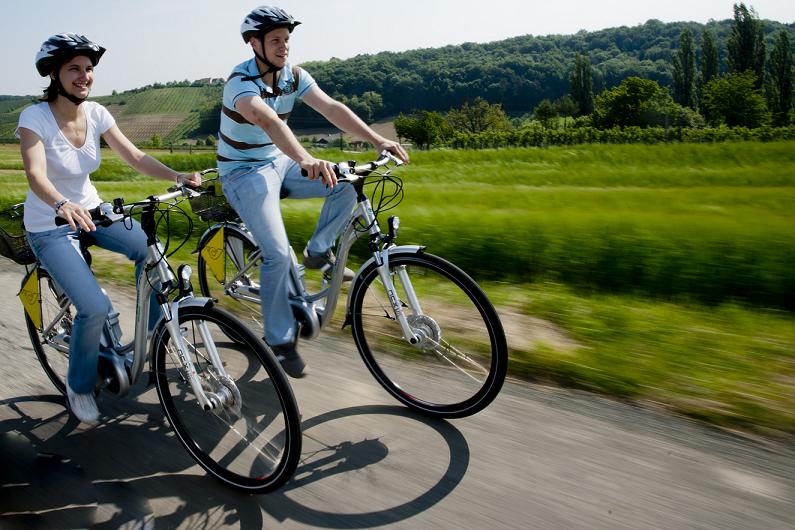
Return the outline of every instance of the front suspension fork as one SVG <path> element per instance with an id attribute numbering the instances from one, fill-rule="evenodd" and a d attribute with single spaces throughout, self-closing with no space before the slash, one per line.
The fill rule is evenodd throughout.
<path id="1" fill-rule="evenodd" d="M 166 321 L 166 326 L 172 340 L 179 361 L 200 407 L 205 411 L 221 409 L 225 405 L 232 405 L 236 398 L 227 387 L 222 385 L 218 393 L 206 391 L 202 386 L 199 376 L 191 356 L 191 347 L 182 333 L 179 323 L 179 301 L 161 305 L 165 315 L 171 316 Z M 231 379 L 225 371 L 213 339 L 205 321 L 199 321 L 197 325 L 200 336 L 212 364 L 219 379 L 225 379 L 228 384 L 233 384 Z"/>
<path id="2" fill-rule="evenodd" d="M 378 270 L 388 298 L 394 312 L 395 317 L 401 328 L 404 337 L 410 344 L 415 345 L 420 342 L 420 337 L 416 335 L 409 324 L 398 296 L 390 272 L 388 249 L 385 248 L 378 253 L 379 263 Z M 399 277 L 406 293 L 407 299 L 413 312 L 418 315 L 423 313 L 421 309 L 409 277 L 405 267 L 401 266 L 397 271 Z"/>

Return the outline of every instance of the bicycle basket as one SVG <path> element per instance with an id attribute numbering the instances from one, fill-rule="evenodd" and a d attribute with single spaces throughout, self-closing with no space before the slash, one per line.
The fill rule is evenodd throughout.
<path id="1" fill-rule="evenodd" d="M 222 193 L 220 187 L 220 183 L 215 180 L 205 181 L 205 183 L 202 187 L 201 195 L 188 199 L 192 210 L 201 220 L 212 222 L 234 220 L 238 218 L 237 214 L 228 202 Z"/>
<path id="2" fill-rule="evenodd" d="M 6 210 L 0 212 L 0 255 L 8 258 L 21 265 L 28 265 L 34 263 L 36 259 L 28 243 L 25 233 L 23 222 L 24 209 L 23 204 L 17 204 Z"/>

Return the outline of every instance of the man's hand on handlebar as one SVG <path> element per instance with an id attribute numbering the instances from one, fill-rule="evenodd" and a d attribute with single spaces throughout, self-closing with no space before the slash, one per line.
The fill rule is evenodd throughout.
<path id="1" fill-rule="evenodd" d="M 305 171 L 307 177 L 311 180 L 315 180 L 320 177 L 327 187 L 333 188 L 337 183 L 337 178 L 334 170 L 334 166 L 331 162 L 314 158 L 310 158 L 305 161 L 299 162 L 303 175 Z"/>
<path id="2" fill-rule="evenodd" d="M 400 143 L 395 141 L 385 140 L 378 145 L 377 152 L 388 151 L 400 159 L 405 163 L 409 163 L 410 162 L 408 153 Z"/>

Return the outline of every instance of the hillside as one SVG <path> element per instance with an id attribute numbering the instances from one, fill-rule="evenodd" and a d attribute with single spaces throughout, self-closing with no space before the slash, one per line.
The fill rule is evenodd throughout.
<path id="1" fill-rule="evenodd" d="M 704 24 L 688 22 L 664 23 L 657 20 L 650 20 L 643 25 L 613 28 L 592 32 L 581 31 L 574 35 L 523 36 L 484 44 L 466 43 L 462 45 L 397 53 L 386 52 L 373 55 L 362 55 L 343 61 L 314 62 L 303 64 L 331 95 L 347 98 L 352 107 L 360 106 L 367 92 L 380 96 L 384 105 L 371 111 L 373 119 L 418 109 L 446 111 L 478 96 L 495 103 L 500 103 L 509 114 L 529 113 L 543 98 L 554 100 L 568 93 L 570 88 L 569 78 L 578 52 L 589 54 L 594 72 L 594 93 L 614 87 L 627 77 L 636 76 L 657 81 L 662 86 L 672 85 L 672 55 L 678 47 L 679 36 L 686 26 L 692 30 L 699 53 L 703 31 L 708 28 L 716 36 L 722 65 L 725 72 L 726 42 L 734 20 L 714 21 Z M 782 29 L 787 29 L 795 50 L 795 25 L 765 20 L 763 25 L 768 51 L 772 49 L 774 36 Z M 320 117 L 305 106 L 294 113 L 290 120 L 310 122 Z"/>
<path id="2" fill-rule="evenodd" d="M 95 98 L 96 101 L 106 106 L 113 115 L 122 131 L 134 142 L 149 141 L 154 134 L 159 135 L 164 143 L 174 142 L 183 138 L 204 134 L 216 134 L 219 111 L 218 105 L 221 95 L 221 85 L 207 85 L 203 86 L 158 86 L 126 92 L 115 95 Z"/>
<path id="3" fill-rule="evenodd" d="M 722 62 L 725 68 L 725 43 L 733 21 L 712 21 L 706 24 L 687 22 L 666 23 L 650 20 L 644 24 L 632 27 L 625 26 L 592 32 L 581 31 L 574 35 L 522 36 L 483 44 L 471 43 L 432 49 L 421 49 L 398 53 L 390 52 L 302 64 L 328 93 L 343 100 L 370 123 L 419 109 L 444 111 L 479 96 L 491 102 L 500 103 L 509 114 L 518 115 L 532 111 L 543 98 L 554 100 L 568 93 L 570 76 L 576 54 L 587 53 L 593 65 L 595 93 L 614 86 L 630 75 L 654 80 L 665 86 L 671 86 L 671 58 L 678 45 L 679 35 L 686 26 L 692 29 L 698 49 L 706 28 L 716 35 Z M 136 142 L 147 141 L 156 133 L 166 142 L 216 133 L 219 113 L 220 85 L 195 83 L 159 84 L 95 99 L 108 107 L 124 131 Z M 21 110 L 32 98 L 0 96 L 0 141 L 11 139 Z M 289 121 L 294 129 L 315 131 L 334 128 L 307 106 L 298 106 Z M 777 31 L 786 28 L 795 47 L 795 25 L 765 20 L 763 24 L 769 51 Z"/>

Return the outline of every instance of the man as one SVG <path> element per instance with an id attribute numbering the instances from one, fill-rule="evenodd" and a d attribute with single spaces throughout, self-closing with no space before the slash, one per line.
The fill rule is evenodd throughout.
<path id="1" fill-rule="evenodd" d="M 303 252 L 304 264 L 307 268 L 323 269 L 333 264 L 335 259 L 331 249 L 355 203 L 356 197 L 351 186 L 337 186 L 331 162 L 314 158 L 300 144 L 285 122 L 299 98 L 337 127 L 370 143 L 379 151 L 386 149 L 407 162 L 409 157 L 402 146 L 377 134 L 343 104 L 333 99 L 320 89 L 308 72 L 288 62 L 291 32 L 300 23 L 280 8 L 262 5 L 247 15 L 241 26 L 241 36 L 254 52 L 254 58 L 235 66 L 224 88 L 217 157 L 223 192 L 253 235 L 264 256 L 260 271 L 262 311 L 265 324 L 265 337 L 287 374 L 293 377 L 302 377 L 308 371 L 296 348 L 298 327 L 288 301 L 288 279 L 290 264 L 289 244 L 279 205 L 280 197 L 297 198 L 326 197 L 316 229 Z M 308 177 L 300 175 L 303 169 Z"/>

